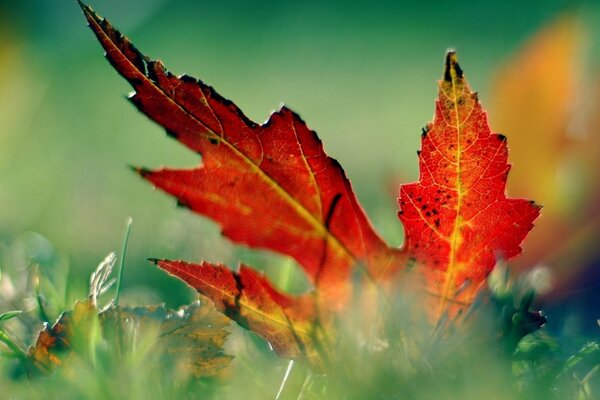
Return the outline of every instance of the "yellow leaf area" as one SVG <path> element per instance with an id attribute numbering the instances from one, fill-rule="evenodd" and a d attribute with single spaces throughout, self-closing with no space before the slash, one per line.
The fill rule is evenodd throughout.
<path id="1" fill-rule="evenodd" d="M 161 355 L 162 366 L 168 365 L 170 370 L 177 371 L 176 376 L 181 379 L 215 376 L 228 365 L 232 357 L 223 353 L 223 346 L 229 333 L 224 329 L 229 323 L 228 319 L 216 311 L 212 305 L 197 302 L 175 311 L 167 309 L 163 306 L 137 307 L 112 307 L 100 313 L 89 298 L 75 303 L 74 308 L 63 313 L 52 326 L 46 325 L 39 333 L 35 343 L 28 351 L 28 358 L 32 367 L 31 372 L 49 373 L 59 366 L 65 368 L 77 366 L 77 362 L 90 356 L 89 350 L 101 342 L 109 346 L 115 346 L 111 351 L 117 357 L 126 350 L 128 342 L 139 343 L 145 338 L 152 338 L 152 343 L 157 346 L 152 352 Z"/>
<path id="2" fill-rule="evenodd" d="M 508 182 L 509 190 L 516 195 L 531 196 L 546 206 L 545 216 L 540 223 L 549 215 L 568 211 L 573 199 L 560 179 L 560 170 L 571 142 L 567 136 L 567 129 L 573 115 L 578 69 L 581 60 L 582 32 L 577 20 L 569 15 L 554 21 L 530 39 L 516 55 L 511 58 L 501 67 L 493 84 L 490 98 L 491 120 L 493 126 L 509 138 L 511 145 L 511 162 L 516 167 Z M 532 238 L 544 230 L 537 229 Z"/>
<path id="3" fill-rule="evenodd" d="M 553 280 L 558 286 L 568 284 L 569 277 L 579 272 L 594 255 L 600 226 L 600 191 L 597 184 L 600 173 L 600 159 L 597 154 L 600 141 L 600 132 L 597 115 L 599 100 L 598 79 L 593 85 L 583 75 L 585 58 L 586 30 L 579 18 L 572 14 L 565 14 L 550 23 L 528 40 L 518 52 L 504 63 L 493 82 L 491 100 L 491 118 L 494 126 L 506 133 L 511 143 L 511 159 L 516 167 L 508 182 L 509 191 L 516 194 L 528 194 L 544 205 L 544 215 L 526 242 L 524 255 L 514 262 L 516 267 L 523 269 L 542 264 L 549 266 L 555 275 Z"/>

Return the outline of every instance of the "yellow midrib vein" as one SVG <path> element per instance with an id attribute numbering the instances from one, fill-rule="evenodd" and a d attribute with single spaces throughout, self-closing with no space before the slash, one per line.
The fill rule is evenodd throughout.
<path id="1" fill-rule="evenodd" d="M 457 183 L 456 185 L 457 195 L 456 216 L 450 242 L 450 251 L 444 286 L 441 297 L 440 312 L 439 316 L 442 316 L 449 301 L 451 299 L 450 292 L 453 286 L 457 266 L 456 264 L 457 248 L 460 236 L 459 232 L 460 228 L 460 217 L 462 202 L 461 159 L 462 146 L 461 143 L 461 128 L 457 98 L 456 81 L 456 70 L 454 64 L 452 64 L 450 73 L 451 77 L 451 82 L 453 97 L 453 103 L 456 120 L 457 144 L 456 177 Z"/>

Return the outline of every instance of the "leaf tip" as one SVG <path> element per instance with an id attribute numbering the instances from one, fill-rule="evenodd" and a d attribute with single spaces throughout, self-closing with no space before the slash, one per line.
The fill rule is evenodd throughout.
<path id="1" fill-rule="evenodd" d="M 80 0 L 76 0 L 88 22 L 88 27 L 92 21 L 93 20 L 97 22 L 99 22 L 101 19 L 90 6 L 84 3 Z"/>
<path id="2" fill-rule="evenodd" d="M 128 165 L 129 168 L 134 172 L 142 177 L 145 177 L 151 173 L 151 170 L 147 168 L 135 166 L 133 165 Z"/>
<path id="3" fill-rule="evenodd" d="M 450 82 L 455 79 L 459 79 L 463 78 L 463 72 L 457 61 L 457 55 L 455 50 L 448 50 L 446 56 L 444 76 L 444 81 Z"/>

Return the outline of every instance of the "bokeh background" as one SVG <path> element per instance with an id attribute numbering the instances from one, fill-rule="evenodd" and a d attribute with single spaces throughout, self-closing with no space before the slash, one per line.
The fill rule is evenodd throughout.
<path id="1" fill-rule="evenodd" d="M 515 269 L 526 271 L 538 266 L 532 279 L 551 283 L 555 289 L 545 294 L 544 306 L 557 314 L 552 323 L 589 330 L 597 328 L 598 254 L 600 199 L 595 190 L 599 183 L 600 133 L 600 3 L 589 1 L 439 1 L 417 2 L 381 1 L 330 2 L 324 1 L 281 2 L 154 0 L 95 0 L 90 5 L 130 38 L 147 55 L 161 59 L 174 74 L 188 73 L 210 84 L 241 107 L 251 119 L 261 122 L 282 103 L 297 111 L 322 138 L 327 152 L 343 164 L 364 207 L 381 233 L 394 245 L 402 245 L 402 228 L 396 216 L 397 184 L 418 179 L 416 151 L 420 146 L 420 128 L 431 119 L 445 50 L 454 47 L 470 82 L 490 114 L 493 129 L 508 135 L 512 165 L 509 195 L 531 198 L 545 205 L 544 215 L 521 261 L 514 261 Z M 176 207 L 174 200 L 148 186 L 126 166 L 194 166 L 200 158 L 165 136 L 163 129 L 146 119 L 124 99 L 131 87 L 108 66 L 75 1 L 0 1 L 0 6 L 0 269 L 7 272 L 0 279 L 0 289 L 5 291 L 34 265 L 41 270 L 55 301 L 48 303 L 57 310 L 85 294 L 88 275 L 109 251 L 120 249 L 128 216 L 134 220 L 126 261 L 123 301 L 134 305 L 166 301 L 172 307 L 189 301 L 194 293 L 147 262 L 146 257 L 220 260 L 234 267 L 240 260 L 267 271 L 275 281 L 289 280 L 293 262 L 278 256 L 229 244 L 214 223 Z M 301 273 L 295 272 L 291 281 L 302 281 Z M 571 318 L 564 310 L 582 310 Z"/>

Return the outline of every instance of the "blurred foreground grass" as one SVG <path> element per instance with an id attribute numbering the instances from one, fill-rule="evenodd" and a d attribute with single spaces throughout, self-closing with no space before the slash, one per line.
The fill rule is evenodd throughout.
<path id="1" fill-rule="evenodd" d="M 425 321 L 420 298 L 407 287 L 403 287 L 388 311 L 368 310 L 368 314 L 361 314 L 361 305 L 357 304 L 344 314 L 337 326 L 339 336 L 332 348 L 335 360 L 326 366 L 325 373 L 312 372 L 299 361 L 293 363 L 277 358 L 263 340 L 232 324 L 227 329 L 231 334 L 224 349 L 234 356 L 230 364 L 215 375 L 198 379 L 191 375 L 186 355 L 193 351 L 184 347 L 182 354 L 158 331 L 132 318 L 134 314 L 123 309 L 128 317 L 123 317 L 113 308 L 99 315 L 113 315 L 108 320 L 86 310 L 82 319 L 81 301 L 72 314 L 71 326 L 61 318 L 61 334 L 68 332 L 67 348 L 46 347 L 61 359 L 60 364 L 42 353 L 34 359 L 21 353 L 22 340 L 33 341 L 48 300 L 56 289 L 48 277 L 38 277 L 44 282 L 41 301 L 42 307 L 25 314 L 0 316 L 0 339 L 12 345 L 1 353 L 7 359 L 0 365 L 2 398 L 19 399 L 65 398 L 82 399 L 246 398 L 311 399 L 343 398 L 348 399 L 432 398 L 451 399 L 595 399 L 600 391 L 600 345 L 583 337 L 569 336 L 552 337 L 538 327 L 542 321 L 537 314 L 530 312 L 531 288 L 529 279 L 509 280 L 505 267 L 498 267 L 489 279 L 489 289 L 472 308 L 465 323 L 457 325 L 448 319 L 434 328 Z M 0 296 L 5 306 L 26 293 L 26 301 L 35 302 L 36 288 L 24 289 L 15 279 L 13 297 Z M 92 284 L 92 304 L 102 301 L 110 303 L 114 290 L 107 295 Z M 365 321 L 373 322 L 373 314 L 379 314 L 385 325 L 384 334 L 366 325 Z M 216 353 L 200 352 L 200 358 L 210 365 Z M 183 340 L 199 340 L 197 336 L 185 335 Z M 44 369 L 36 363 L 44 361 Z M 210 323 L 201 329 L 211 329 Z"/>

